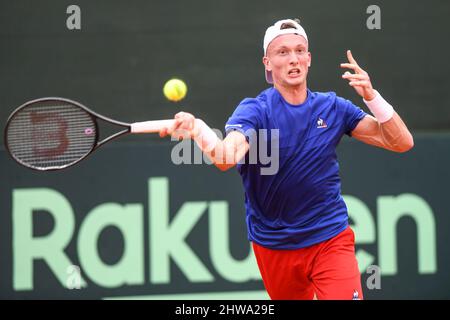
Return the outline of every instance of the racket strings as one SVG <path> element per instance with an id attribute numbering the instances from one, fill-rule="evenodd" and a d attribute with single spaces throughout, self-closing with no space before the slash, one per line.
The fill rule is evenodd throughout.
<path id="1" fill-rule="evenodd" d="M 76 162 L 88 154 L 95 147 L 97 134 L 95 121 L 86 111 L 77 106 L 57 101 L 48 100 L 29 105 L 19 110 L 10 121 L 7 132 L 7 142 L 9 150 L 14 157 L 21 162 L 29 166 L 40 169 L 47 169 L 60 168 Z"/>

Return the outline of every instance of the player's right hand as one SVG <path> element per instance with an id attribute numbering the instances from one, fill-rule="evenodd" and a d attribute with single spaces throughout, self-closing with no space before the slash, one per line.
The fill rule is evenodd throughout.
<path id="1" fill-rule="evenodd" d="M 164 137 L 170 134 L 174 138 L 178 140 L 190 138 L 195 138 L 195 118 L 192 114 L 185 112 L 180 112 L 175 115 L 173 124 L 169 127 L 161 129 L 159 133 L 160 137 Z"/>

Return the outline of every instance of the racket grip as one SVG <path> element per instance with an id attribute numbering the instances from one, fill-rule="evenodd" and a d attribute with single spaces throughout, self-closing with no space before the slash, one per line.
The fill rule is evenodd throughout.
<path id="1" fill-rule="evenodd" d="M 162 129 L 166 127 L 169 127 L 173 125 L 174 121 L 175 120 L 171 119 L 169 120 L 157 120 L 141 122 L 132 123 L 131 126 L 131 133 L 157 133 Z"/>

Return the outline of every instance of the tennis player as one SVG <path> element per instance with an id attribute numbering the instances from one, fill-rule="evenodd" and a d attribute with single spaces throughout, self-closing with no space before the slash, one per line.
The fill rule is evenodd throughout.
<path id="1" fill-rule="evenodd" d="M 307 86 L 308 69 L 311 65 L 311 54 L 308 50 L 308 36 L 298 20 L 285 19 L 277 22 L 266 30 L 263 43 L 264 55 L 262 60 L 267 82 L 274 85 L 259 94 L 256 98 L 246 98 L 237 107 L 225 126 L 227 136 L 221 141 L 205 122 L 188 113 L 182 112 L 176 114 L 174 124 L 160 131 L 160 136 L 171 135 L 177 138 L 192 138 L 219 169 L 226 170 L 236 165 L 242 178 L 245 191 L 246 219 L 249 239 L 252 244 L 265 287 L 272 299 L 363 299 L 361 279 L 355 255 L 354 233 L 349 226 L 347 209 L 342 197 L 336 148 L 344 133 L 365 143 L 397 152 L 405 152 L 413 148 L 413 138 L 403 121 L 388 102 L 373 88 L 368 73 L 360 67 L 351 52 L 347 51 L 348 63 L 342 63 L 341 67 L 348 70 L 342 76 L 362 98 L 372 115 L 366 113 L 350 101 L 337 96 L 334 92 L 312 92 Z M 248 132 L 278 129 L 279 168 L 275 174 L 261 174 L 262 163 L 248 163 L 245 156 L 254 144 Z M 267 141 L 273 141 L 272 137 L 269 130 Z"/>

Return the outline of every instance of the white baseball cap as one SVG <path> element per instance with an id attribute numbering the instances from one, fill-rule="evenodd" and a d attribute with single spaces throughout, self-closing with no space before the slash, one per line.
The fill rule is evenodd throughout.
<path id="1" fill-rule="evenodd" d="M 281 35 L 288 34 L 297 34 L 304 37 L 308 43 L 308 39 L 306 33 L 302 26 L 299 24 L 298 20 L 287 19 L 277 21 L 274 25 L 267 28 L 265 34 L 263 43 L 264 55 L 266 55 L 267 49 L 270 43 L 277 37 Z M 272 72 L 265 70 L 266 81 L 271 84 L 273 83 Z M 286 25 L 288 26 L 286 29 Z"/>

